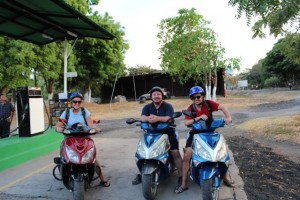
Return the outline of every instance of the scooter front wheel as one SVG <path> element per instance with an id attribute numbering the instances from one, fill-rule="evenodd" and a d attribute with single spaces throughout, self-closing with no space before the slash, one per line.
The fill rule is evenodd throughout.
<path id="1" fill-rule="evenodd" d="M 85 182 L 83 181 L 79 181 L 73 180 L 73 200 L 84 200 L 85 184 Z"/>
<path id="2" fill-rule="evenodd" d="M 214 177 L 211 178 L 207 180 L 204 180 L 202 183 L 202 194 L 203 200 L 218 200 L 219 193 L 219 189 L 217 188 L 216 187 L 215 181 Z"/>
<path id="3" fill-rule="evenodd" d="M 157 183 L 158 177 L 158 173 L 156 172 L 154 172 L 150 174 L 143 174 L 142 177 L 142 187 L 144 198 L 148 200 L 154 200 L 156 196 L 158 184 Z"/>

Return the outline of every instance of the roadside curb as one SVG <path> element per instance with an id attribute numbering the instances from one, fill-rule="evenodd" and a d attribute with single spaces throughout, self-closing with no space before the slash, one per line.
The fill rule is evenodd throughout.
<path id="1" fill-rule="evenodd" d="M 247 196 L 244 190 L 244 183 L 239 173 L 239 170 L 235 163 L 233 155 L 231 150 L 229 150 L 230 158 L 230 165 L 229 170 L 231 178 L 232 179 L 235 181 L 235 186 L 233 190 L 234 195 L 234 199 L 237 200 L 248 200 L 247 197 Z"/>

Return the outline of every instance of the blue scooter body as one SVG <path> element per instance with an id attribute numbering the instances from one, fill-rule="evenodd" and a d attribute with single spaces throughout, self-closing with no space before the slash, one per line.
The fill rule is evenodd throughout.
<path id="1" fill-rule="evenodd" d="M 220 182 L 228 169 L 229 161 L 229 156 L 227 147 L 226 142 L 224 136 L 214 131 L 218 128 L 224 126 L 224 119 L 214 119 L 210 127 L 207 127 L 204 121 L 195 122 L 192 126 L 191 132 L 192 130 L 194 133 L 192 147 L 193 151 L 192 158 L 190 164 L 190 178 L 202 187 L 204 182 L 208 180 L 212 179 L 214 190 L 219 190 Z"/>
<path id="2" fill-rule="evenodd" d="M 167 134 L 163 134 L 164 130 L 169 127 L 168 123 L 158 123 L 156 127 L 153 127 L 147 123 L 142 123 L 140 127 L 148 133 L 142 135 L 138 144 L 137 151 L 135 155 L 136 164 L 141 174 L 152 174 L 155 170 L 159 170 L 159 176 L 157 181 L 160 182 L 170 176 L 174 169 L 173 159 L 169 153 L 170 147 L 169 139 Z"/>

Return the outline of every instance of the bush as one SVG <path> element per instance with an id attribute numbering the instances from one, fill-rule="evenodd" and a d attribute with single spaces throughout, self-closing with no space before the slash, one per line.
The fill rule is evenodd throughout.
<path id="1" fill-rule="evenodd" d="M 282 86 L 283 81 L 279 78 L 274 76 L 272 77 L 271 77 L 265 80 L 264 85 L 264 87 L 277 87 Z"/>

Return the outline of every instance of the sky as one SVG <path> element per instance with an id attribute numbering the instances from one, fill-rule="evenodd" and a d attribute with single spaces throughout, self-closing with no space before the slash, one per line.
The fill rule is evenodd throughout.
<path id="1" fill-rule="evenodd" d="M 128 42 L 130 47 L 126 52 L 124 61 L 127 67 L 134 67 L 137 65 L 151 66 L 151 68 L 160 69 L 159 50 L 159 41 L 157 37 L 159 30 L 158 25 L 162 19 L 178 16 L 178 10 L 184 8 L 188 9 L 195 8 L 197 13 L 203 15 L 204 19 L 211 22 L 210 26 L 218 35 L 218 41 L 225 49 L 227 58 L 241 58 L 241 72 L 251 68 L 271 50 L 273 46 L 278 40 L 272 36 L 262 39 L 258 38 L 252 39 L 253 32 L 251 31 L 251 27 L 247 26 L 245 18 L 237 19 L 235 16 L 237 12 L 236 9 L 228 5 L 228 0 L 100 0 L 99 5 L 92 7 L 102 15 L 106 12 L 113 18 L 115 22 L 119 22 L 125 29 L 125 38 Z"/>

